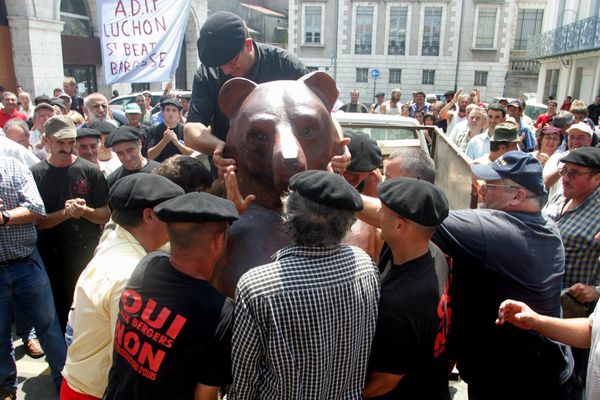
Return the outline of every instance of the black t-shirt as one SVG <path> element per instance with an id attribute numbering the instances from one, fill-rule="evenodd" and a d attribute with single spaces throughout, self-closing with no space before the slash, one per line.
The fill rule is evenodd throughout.
<path id="1" fill-rule="evenodd" d="M 452 324 L 453 347 L 456 351 L 457 363 L 461 376 L 467 383 L 482 386 L 492 385 L 502 398 L 523 398 L 523 394 L 547 388 L 556 387 L 568 378 L 571 367 L 566 348 L 534 332 L 519 329 L 510 324 L 495 325 L 499 304 L 508 298 L 524 302 L 537 312 L 549 316 L 560 317 L 560 292 L 563 286 L 564 264 L 564 251 L 558 228 L 539 213 L 526 213 L 508 212 L 486 209 L 452 211 L 437 230 L 432 239 L 442 250 L 453 258 L 452 305 L 453 309 Z M 524 379 L 513 379 L 507 384 L 497 385 L 497 378 L 507 372 Z"/>
<path id="2" fill-rule="evenodd" d="M 82 116 L 84 116 L 83 107 L 84 102 L 83 98 L 77 95 L 76 95 L 71 98 L 71 110 L 77 111 Z"/>
<path id="3" fill-rule="evenodd" d="M 589 105 L 588 104 L 587 110 L 588 108 L 588 116 L 593 122 L 596 126 L 598 123 L 598 117 L 600 117 L 600 105 L 595 105 L 597 104 L 593 103 Z"/>
<path id="4" fill-rule="evenodd" d="M 355 113 L 368 113 L 369 111 L 366 106 L 365 106 L 361 103 L 354 104 L 350 103 L 346 103 L 339 108 L 340 111 Z"/>
<path id="5" fill-rule="evenodd" d="M 448 272 L 448 267 L 443 256 L 434 257 L 431 252 L 401 265 L 388 264 L 391 260 L 391 251 L 381 259 L 380 267 L 383 271 L 378 321 L 371 352 L 369 370 L 404 376 L 393 391 L 377 398 L 384 399 L 441 399 L 446 400 L 450 398 L 448 382 L 449 371 L 448 362 L 444 353 L 444 348 L 449 327 L 450 313 L 447 308 L 448 279 L 446 274 L 443 285 L 438 279 L 437 270 Z M 436 267 L 436 263 L 444 264 Z"/>
<path id="6" fill-rule="evenodd" d="M 233 77 L 224 74 L 219 67 L 208 68 L 201 64 L 194 77 L 192 95 L 187 118 L 187 122 L 199 122 L 207 126 L 211 125 L 213 134 L 221 140 L 225 141 L 229 127 L 229 121 L 221 111 L 218 105 L 219 92 L 224 83 Z M 308 73 L 304 64 L 292 54 L 281 48 L 265 44 L 254 43 L 254 48 L 257 56 L 257 60 L 253 69 L 244 77 L 258 84 L 278 80 L 296 80 Z"/>
<path id="7" fill-rule="evenodd" d="M 196 385 L 221 386 L 231 382 L 230 350 L 233 302 L 214 289 L 209 282 L 193 278 L 180 272 L 171 266 L 167 254 L 155 252 L 149 254 L 142 259 L 132 274 L 121 299 L 115 333 L 113 363 L 109 373 L 109 381 L 104 400 L 123 399 L 192 399 Z"/>
<path id="8" fill-rule="evenodd" d="M 141 153 L 147 158 L 148 149 L 154 147 L 160 142 L 167 127 L 164 122 L 148 129 Z M 154 160 L 159 163 L 174 155 L 181 154 L 178 148 L 173 143 L 169 142 L 158 156 Z M 184 140 L 183 128 L 183 124 L 179 123 L 176 127 L 171 129 L 177 136 L 179 140 Z"/>
<path id="9" fill-rule="evenodd" d="M 64 209 L 66 200 L 77 198 L 83 198 L 89 207 L 95 208 L 107 206 L 108 188 L 106 180 L 97 166 L 86 160 L 78 157 L 74 163 L 68 167 L 55 167 L 50 165 L 47 160 L 41 161 L 30 168 L 34 178 L 48 214 Z M 38 246 L 49 246 L 53 248 L 69 248 L 93 245 L 98 241 L 103 227 L 84 218 L 71 218 L 52 228 L 39 231 L 38 236 Z"/>
<path id="10" fill-rule="evenodd" d="M 136 173 L 151 173 L 160 163 L 153 160 L 147 159 L 147 162 L 145 166 L 138 170 L 128 170 L 121 166 L 110 174 L 107 178 L 108 186 L 111 187 L 118 180 L 126 176 Z"/>

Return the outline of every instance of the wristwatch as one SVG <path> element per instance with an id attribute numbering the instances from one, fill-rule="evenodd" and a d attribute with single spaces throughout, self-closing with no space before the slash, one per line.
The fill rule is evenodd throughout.
<path id="1" fill-rule="evenodd" d="M 11 216 L 9 212 L 7 211 L 2 211 L 3 222 L 2 223 L 0 226 L 4 226 L 8 224 L 9 221 Z"/>

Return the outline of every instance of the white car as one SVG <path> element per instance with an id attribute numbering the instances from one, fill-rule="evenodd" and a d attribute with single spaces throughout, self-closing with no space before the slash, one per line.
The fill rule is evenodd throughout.
<path id="1" fill-rule="evenodd" d="M 340 124 L 345 132 L 361 132 L 368 135 L 376 141 L 381 149 L 384 159 L 388 157 L 391 153 L 401 147 L 418 147 L 429 153 L 426 140 L 423 131 L 424 127 L 418 124 L 417 120 L 410 118 L 393 115 L 336 112 L 332 115 Z"/>

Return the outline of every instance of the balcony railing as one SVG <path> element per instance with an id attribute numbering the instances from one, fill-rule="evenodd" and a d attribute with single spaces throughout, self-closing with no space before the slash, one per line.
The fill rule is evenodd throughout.
<path id="1" fill-rule="evenodd" d="M 522 59 L 510 59 L 510 71 L 517 73 L 526 73 L 537 74 L 540 68 L 540 64 L 538 60 Z"/>
<path id="2" fill-rule="evenodd" d="M 527 52 L 528 58 L 535 59 L 558 56 L 600 49 L 600 16 L 596 15 L 558 28 L 554 30 L 544 32 L 529 38 Z"/>

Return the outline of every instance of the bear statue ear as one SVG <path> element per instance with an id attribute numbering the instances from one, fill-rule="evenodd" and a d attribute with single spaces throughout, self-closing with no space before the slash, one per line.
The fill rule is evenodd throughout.
<path id="1" fill-rule="evenodd" d="M 324 104 L 328 110 L 332 109 L 338 97 L 337 89 L 334 79 L 328 74 L 321 71 L 316 71 L 306 75 L 299 79 L 299 81 L 303 81 L 319 98 Z"/>
<path id="2" fill-rule="evenodd" d="M 222 87 L 219 94 L 219 106 L 224 115 L 229 119 L 232 119 L 240 109 L 243 102 L 246 98 L 257 86 L 254 82 L 244 78 L 234 78 L 227 81 Z"/>

